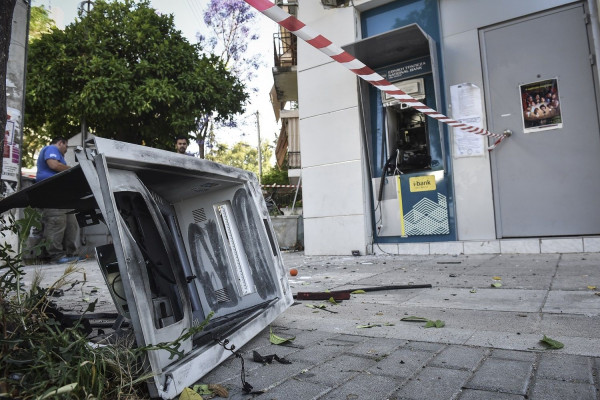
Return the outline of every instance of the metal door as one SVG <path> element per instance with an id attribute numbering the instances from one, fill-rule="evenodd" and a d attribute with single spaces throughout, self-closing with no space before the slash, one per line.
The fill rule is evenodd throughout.
<path id="1" fill-rule="evenodd" d="M 600 140 L 594 78 L 590 54 L 590 43 L 583 4 L 576 4 L 481 30 L 480 36 L 486 93 L 486 104 L 489 129 L 494 132 L 512 131 L 513 135 L 492 151 L 491 158 L 497 233 L 499 238 L 508 237 L 557 236 L 600 234 L 600 213 L 597 208 L 600 197 Z M 526 96 L 540 87 L 549 88 L 555 86 L 558 104 L 554 112 L 560 117 L 534 122 L 539 125 L 531 127 L 531 110 L 527 111 L 527 103 L 532 104 L 531 109 L 543 110 L 535 100 L 528 101 Z"/>

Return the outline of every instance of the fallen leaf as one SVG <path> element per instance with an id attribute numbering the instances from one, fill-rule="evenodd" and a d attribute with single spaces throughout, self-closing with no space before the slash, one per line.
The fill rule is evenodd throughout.
<path id="1" fill-rule="evenodd" d="M 401 319 L 401 321 L 416 322 L 425 322 L 429 321 L 427 318 L 415 316 L 408 316 L 410 317 L 405 317 Z"/>
<path id="2" fill-rule="evenodd" d="M 470 293 L 477 293 L 477 290 L 474 288 L 470 290 Z"/>
<path id="3" fill-rule="evenodd" d="M 360 294 L 367 293 L 363 290 L 356 290 L 354 291 L 353 291 L 349 294 Z"/>
<path id="4" fill-rule="evenodd" d="M 212 394 L 212 392 L 209 388 L 209 385 L 207 384 L 197 384 L 192 386 L 192 390 L 201 395 L 204 394 L 208 395 Z"/>
<path id="5" fill-rule="evenodd" d="M 436 328 L 441 328 L 445 326 L 445 322 L 440 320 L 435 320 L 437 321 L 428 320 L 424 327 L 427 328 L 435 327 Z"/>
<path id="6" fill-rule="evenodd" d="M 564 344 L 558 341 L 552 339 L 544 335 L 540 342 L 552 349 L 560 349 L 564 347 Z"/>
<path id="7" fill-rule="evenodd" d="M 202 396 L 196 392 L 192 389 L 186 387 L 182 392 L 179 397 L 180 400 L 203 400 Z"/>
<path id="8" fill-rule="evenodd" d="M 218 384 L 209 384 L 208 387 L 211 392 L 222 398 L 228 398 L 229 393 L 227 389 L 223 386 Z"/>
<path id="9" fill-rule="evenodd" d="M 336 305 L 338 304 L 333 297 L 330 297 L 328 301 L 333 304 Z"/>
<path id="10" fill-rule="evenodd" d="M 594 290 L 598 287 L 594 286 L 589 285 L 589 286 L 586 287 L 591 290 Z"/>
<path id="11" fill-rule="evenodd" d="M 377 324 L 369 324 L 365 325 L 360 325 L 356 327 L 358 328 L 366 328 L 381 327 L 381 325 Z"/>
<path id="12" fill-rule="evenodd" d="M 503 285 L 499 282 L 495 282 L 491 284 L 492 287 L 496 287 L 497 288 L 502 286 Z"/>
<path id="13" fill-rule="evenodd" d="M 502 278 L 498 276 L 495 276 L 491 279 L 496 280 L 502 280 Z"/>
<path id="14" fill-rule="evenodd" d="M 272 331 L 271 327 L 270 330 L 270 341 L 272 344 L 279 345 L 287 343 L 292 341 L 295 340 L 295 337 L 288 338 L 284 338 L 274 334 Z"/>

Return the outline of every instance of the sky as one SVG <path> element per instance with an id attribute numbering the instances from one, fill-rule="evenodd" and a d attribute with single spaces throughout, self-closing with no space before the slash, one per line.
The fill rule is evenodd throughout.
<path id="1" fill-rule="evenodd" d="M 279 132 L 278 126 L 269 97 L 270 91 L 273 85 L 272 69 L 273 65 L 273 33 L 277 32 L 277 24 L 258 12 L 255 19 L 260 38 L 249 45 L 249 52 L 263 54 L 263 66 L 257 71 L 258 75 L 253 85 L 259 88 L 258 92 L 252 95 L 246 107 L 246 113 L 242 118 L 246 123 L 242 129 L 235 129 L 218 133 L 217 140 L 222 143 L 232 144 L 243 140 L 251 145 L 258 145 L 258 130 L 256 124 L 256 111 L 259 113 L 260 136 L 262 141 L 267 141 L 272 144 Z M 202 15 L 208 0 L 150 0 L 151 5 L 161 13 L 166 14 L 173 14 L 176 27 L 192 43 L 196 43 L 196 32 L 203 32 L 206 28 L 204 24 Z M 49 10 L 58 27 L 62 28 L 73 21 L 77 16 L 77 10 L 82 0 L 32 0 L 32 6 L 43 6 Z M 191 145 L 189 151 L 196 151 Z"/>

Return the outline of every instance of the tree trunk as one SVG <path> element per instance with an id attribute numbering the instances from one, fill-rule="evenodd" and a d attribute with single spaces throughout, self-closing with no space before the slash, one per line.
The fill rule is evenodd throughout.
<path id="1" fill-rule="evenodd" d="M 6 107 L 6 80 L 8 56 L 11 38 L 13 13 L 17 0 L 2 0 L 0 3 L 0 126 L 4 132 L 7 120 Z M 0 137 L 0 148 L 3 148 L 4 143 L 4 133 Z"/>

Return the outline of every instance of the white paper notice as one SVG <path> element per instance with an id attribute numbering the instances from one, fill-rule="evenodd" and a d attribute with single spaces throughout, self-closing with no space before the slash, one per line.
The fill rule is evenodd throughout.
<path id="1" fill-rule="evenodd" d="M 483 112 L 481 98 L 481 91 L 479 87 L 471 83 L 464 83 L 450 86 L 452 113 L 453 119 L 472 126 L 482 127 Z M 455 158 L 481 156 L 485 155 L 484 146 L 484 138 L 483 136 L 463 131 L 458 128 L 453 128 L 453 155 Z"/>

